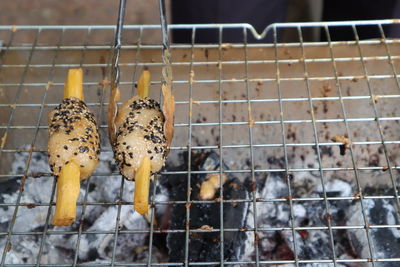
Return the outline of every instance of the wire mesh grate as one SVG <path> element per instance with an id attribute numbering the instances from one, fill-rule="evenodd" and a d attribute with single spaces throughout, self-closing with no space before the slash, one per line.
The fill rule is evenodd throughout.
<path id="1" fill-rule="evenodd" d="M 151 213 L 146 219 L 131 212 L 132 183 L 123 180 L 113 162 L 111 148 L 107 140 L 106 113 L 114 26 L 0 26 L 1 51 L 0 58 L 0 134 L 1 138 L 0 155 L 0 236 L 1 266 L 256 266 L 284 264 L 298 266 L 321 264 L 336 266 L 394 266 L 400 261 L 399 238 L 398 154 L 400 142 L 398 137 L 400 116 L 397 103 L 400 96 L 399 74 L 400 47 L 398 39 L 388 38 L 389 28 L 398 26 L 397 20 L 272 24 L 259 35 L 249 24 L 191 25 L 171 25 L 169 29 L 191 31 L 191 44 L 172 44 L 173 85 L 177 108 L 175 128 L 176 133 L 166 167 L 155 178 L 150 201 Z M 56 182 L 47 166 L 47 115 L 61 100 L 66 69 L 80 67 L 85 71 L 84 85 L 87 104 L 97 116 L 102 140 L 101 163 L 94 175 L 83 183 L 78 205 L 78 220 L 72 227 L 55 227 L 50 224 L 54 208 Z M 161 68 L 161 45 L 148 43 L 149 32 L 161 32 L 157 25 L 126 25 L 124 30 L 120 61 L 122 101 L 127 99 L 135 93 L 135 82 L 145 66 L 152 72 L 151 97 L 160 100 Z M 230 175 L 252 186 L 241 189 L 249 193 L 243 198 L 230 198 L 220 184 L 218 199 L 202 200 L 192 194 L 195 178 L 209 174 Z M 200 261 L 193 259 L 193 239 L 214 233 L 218 236 L 218 257 Z M 196 207 L 206 204 L 219 209 L 216 227 L 193 227 Z M 246 205 L 247 224 L 243 227 L 232 227 L 224 212 L 227 206 Z M 167 237 L 183 237 L 183 257 L 177 261 L 170 261 L 165 241 Z M 245 250 L 240 257 L 226 257 L 226 240 L 237 232 L 245 233 L 245 240 L 235 242 Z M 202 169 L 195 166 L 198 156 L 210 151 L 218 156 L 219 167 L 215 169 Z M 162 186 L 174 177 L 184 179 L 185 195 L 179 199 Z M 196 42 L 196 34 L 203 29 L 214 29 L 220 37 L 217 44 L 201 44 Z M 331 34 L 332 28 L 351 30 L 355 37 L 348 41 L 337 41 Z M 234 29 L 243 37 L 243 43 L 224 43 L 224 31 Z M 374 39 L 363 40 L 357 29 L 365 26 L 373 27 L 380 34 Z M 326 41 L 310 43 L 304 39 L 304 31 L 319 30 Z M 183 211 L 184 228 L 174 228 L 170 222 L 179 206 Z M 262 39 L 268 35 L 272 36 L 273 43 L 253 44 L 246 42 L 249 35 Z M 297 42 L 284 43 L 279 41 L 284 32 L 289 30 L 295 31 Z M 338 136 L 346 137 L 351 143 L 347 148 L 340 142 L 331 141 Z M 132 255 L 129 261 L 120 254 Z M 318 246 L 313 242 L 322 239 Z"/>

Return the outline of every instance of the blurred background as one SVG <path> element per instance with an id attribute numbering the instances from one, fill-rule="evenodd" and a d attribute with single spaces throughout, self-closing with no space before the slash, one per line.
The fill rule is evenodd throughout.
<path id="1" fill-rule="evenodd" d="M 399 14 L 399 1 L 395 0 L 376 1 L 370 0 L 359 1 L 351 0 L 337 0 L 333 1 L 313 0 L 250 0 L 246 1 L 238 0 L 166 0 L 169 22 L 177 24 L 182 23 L 237 23 L 246 22 L 251 24 L 260 32 L 268 25 L 274 22 L 335 21 L 397 18 Z M 14 0 L 12 1 L 1 1 L 0 6 L 1 13 L 0 20 L 0 25 L 94 25 L 115 24 L 117 16 L 118 0 L 70 0 L 66 1 L 42 0 Z M 125 24 L 159 24 L 158 1 L 127 0 Z M 203 32 L 197 36 L 196 41 L 205 43 L 216 42 L 218 37 L 210 32 Z M 190 42 L 190 36 L 181 31 L 173 34 L 173 42 Z M 319 41 L 322 37 L 317 29 L 305 34 L 305 39 L 311 41 Z M 224 37 L 224 40 L 230 42 L 241 42 L 242 38 L 237 33 L 233 32 Z M 298 36 L 293 36 L 290 32 L 283 35 L 281 41 L 290 41 Z M 147 36 L 146 40 L 159 42 L 159 34 L 154 32 L 154 36 Z M 364 39 L 374 35 L 366 28 L 360 35 Z M 354 37 L 343 34 L 337 37 L 333 31 L 333 38 L 338 39 L 351 39 Z M 249 41 L 255 43 L 254 39 Z"/>

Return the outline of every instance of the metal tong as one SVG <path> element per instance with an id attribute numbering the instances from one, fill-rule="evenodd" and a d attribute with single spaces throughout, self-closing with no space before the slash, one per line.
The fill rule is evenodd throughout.
<path id="1" fill-rule="evenodd" d="M 111 73 L 111 92 L 108 109 L 109 135 L 110 143 L 113 144 L 115 137 L 115 124 L 114 122 L 117 115 L 118 108 L 117 103 L 120 95 L 118 89 L 120 76 L 119 61 L 121 45 L 121 39 L 124 21 L 126 5 L 126 0 L 120 0 L 118 17 L 115 34 L 113 59 Z M 161 82 L 162 84 L 163 96 L 169 98 L 169 103 L 174 103 L 174 99 L 171 91 L 172 85 L 172 75 L 170 45 L 168 33 L 168 27 L 166 17 L 165 0 L 159 0 L 160 12 L 160 18 L 162 34 L 162 47 L 163 45 L 162 54 L 163 65 L 162 72 L 162 78 Z M 173 134 L 173 123 L 174 104 L 168 106 L 168 111 L 163 111 L 169 113 L 171 118 L 167 123 L 172 126 L 167 127 L 167 135 L 170 139 L 168 143 L 170 144 Z M 166 106 L 166 101 L 164 98 L 164 109 Z"/>
<path id="2" fill-rule="evenodd" d="M 126 4 L 126 0 L 120 0 L 119 7 L 118 17 L 115 34 L 113 53 L 113 59 L 111 71 L 111 92 L 109 101 L 108 112 L 108 130 L 110 143 L 112 147 L 115 139 L 116 130 L 115 123 L 115 119 L 117 115 L 118 109 L 117 102 L 120 97 L 119 88 L 118 90 L 120 76 L 119 61 L 121 45 L 121 39 L 124 21 Z"/>
<path id="3" fill-rule="evenodd" d="M 162 72 L 162 84 L 166 84 L 170 89 L 172 86 L 172 75 L 170 45 L 168 31 L 168 26 L 166 16 L 165 0 L 159 0 L 160 14 L 160 19 L 162 35 L 162 43 L 163 47 L 162 54 L 163 65 Z M 115 34 L 114 47 L 114 52 L 112 68 L 112 79 L 111 83 L 113 88 L 117 88 L 119 84 L 120 73 L 119 66 L 119 60 L 121 45 L 121 39 L 124 21 L 126 5 L 126 0 L 120 0 L 119 7 L 119 11 L 116 30 Z"/>

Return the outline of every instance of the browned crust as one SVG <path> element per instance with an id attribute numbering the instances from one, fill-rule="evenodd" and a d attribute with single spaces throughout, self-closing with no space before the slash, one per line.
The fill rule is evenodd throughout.
<path id="1" fill-rule="evenodd" d="M 118 88 L 113 88 L 111 91 L 110 100 L 109 98 L 108 115 L 108 126 L 109 140 L 111 144 L 113 144 L 115 140 L 116 134 L 116 130 L 115 121 L 117 116 L 118 110 L 117 101 L 119 101 L 120 97 L 120 92 Z"/>
<path id="2" fill-rule="evenodd" d="M 169 153 L 170 146 L 173 138 L 174 132 L 174 122 L 175 102 L 174 97 L 170 89 L 167 85 L 163 84 L 162 86 L 163 100 L 163 111 L 165 119 L 164 128 L 167 146 L 167 150 Z"/>

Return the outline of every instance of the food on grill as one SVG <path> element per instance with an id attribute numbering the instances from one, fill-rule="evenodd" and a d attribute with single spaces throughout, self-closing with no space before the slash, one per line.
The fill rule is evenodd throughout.
<path id="1" fill-rule="evenodd" d="M 220 174 L 218 173 L 213 173 L 211 174 L 207 174 L 206 179 L 201 185 L 199 195 L 200 199 L 204 200 L 208 200 L 213 199 L 216 193 L 216 192 L 220 187 L 221 181 Z M 222 177 L 222 184 L 226 183 L 227 178 L 225 174 L 223 174 Z"/>
<path id="2" fill-rule="evenodd" d="M 333 137 L 332 136 L 331 141 L 339 143 L 342 143 L 342 145 L 340 145 L 340 155 L 344 156 L 347 148 L 349 150 L 351 143 L 350 139 L 345 136 L 339 135 L 337 135 Z"/>
<path id="3" fill-rule="evenodd" d="M 162 111 L 158 102 L 152 99 L 148 98 L 148 94 L 150 82 L 150 72 L 145 69 L 140 78 L 138 84 L 138 94 L 125 102 L 117 112 L 115 117 L 109 117 L 110 129 L 115 129 L 110 135 L 112 145 L 115 159 L 121 173 L 126 179 L 135 181 L 134 209 L 141 214 L 146 214 L 148 211 L 148 203 L 150 180 L 150 176 L 158 172 L 164 165 L 173 133 L 173 113 L 173 96 L 168 89 L 163 88 L 164 98 L 170 100 L 166 103 L 164 100 L 164 111 L 166 115 Z M 117 109 L 115 99 L 112 99 L 110 105 L 110 114 L 114 114 Z M 117 96 L 116 91 L 119 89 L 114 89 L 112 96 Z M 169 116 L 169 120 L 165 118 Z"/>
<path id="4" fill-rule="evenodd" d="M 81 69 L 71 69 L 68 73 L 67 79 L 64 90 L 64 98 L 61 104 L 54 109 L 49 115 L 48 121 L 49 125 L 49 131 L 48 152 L 50 168 L 54 175 L 58 176 L 57 185 L 57 197 L 55 214 L 53 220 L 53 224 L 57 226 L 63 226 L 72 224 L 76 217 L 76 202 L 79 195 L 80 187 L 80 181 L 89 177 L 97 167 L 100 150 L 100 141 L 96 121 L 94 116 L 83 101 L 84 100 L 82 84 L 83 76 Z"/>
<path id="5" fill-rule="evenodd" d="M 194 232 L 189 235 L 190 244 L 189 242 L 188 260 L 191 262 L 207 262 L 220 260 L 220 232 L 207 232 L 213 230 L 219 230 L 221 225 L 220 218 L 220 207 L 221 203 L 220 187 L 213 191 L 213 196 L 209 198 L 207 203 L 174 204 L 171 213 L 171 220 L 169 229 L 186 229 L 186 224 L 189 223 L 189 229 L 205 230 L 206 232 Z M 249 202 L 223 202 L 223 227 L 226 229 L 244 229 L 247 225 L 247 220 L 253 219 L 248 216 L 249 208 Z M 247 240 L 246 232 L 242 231 L 224 232 L 224 261 L 236 261 L 240 260 L 245 250 L 245 244 Z M 224 163 L 220 163 L 219 155 L 214 152 L 210 152 L 192 155 L 191 165 L 191 171 L 219 171 L 220 166 L 225 170 L 229 169 Z M 228 200 L 249 199 L 249 194 L 247 189 L 240 180 L 230 174 L 224 174 L 223 195 L 223 201 Z M 185 258 L 185 247 L 186 233 L 169 232 L 167 236 L 167 245 L 169 252 L 169 262 L 182 262 Z M 168 184 L 170 195 L 170 201 L 183 201 L 187 200 L 188 187 L 187 174 L 175 175 L 168 178 Z M 219 173 L 211 174 L 192 174 L 190 182 L 191 187 L 190 200 L 199 201 L 203 200 L 201 196 L 201 184 L 207 183 L 214 179 L 219 181 L 220 177 Z M 182 160 L 184 163 L 176 171 L 187 170 L 187 158 Z M 187 210 L 190 210 L 190 216 L 189 221 L 186 220 Z M 209 200 L 215 200 L 211 204 Z"/>

